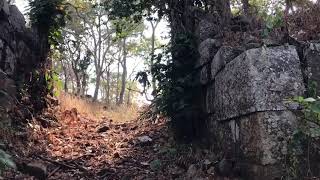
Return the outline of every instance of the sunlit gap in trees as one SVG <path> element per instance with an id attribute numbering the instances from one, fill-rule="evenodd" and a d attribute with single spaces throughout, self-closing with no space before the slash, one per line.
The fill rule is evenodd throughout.
<path id="1" fill-rule="evenodd" d="M 130 81 L 134 80 L 137 72 L 141 71 L 145 71 L 148 67 L 148 62 L 147 58 L 150 58 L 150 53 L 145 50 L 144 54 L 137 54 L 128 56 L 127 63 L 128 74 L 127 77 Z M 163 18 L 158 25 L 155 32 L 155 35 L 157 43 L 163 45 L 169 42 L 169 30 L 167 21 Z M 144 20 L 144 27 L 142 31 L 142 37 L 131 37 L 128 39 L 128 43 L 143 43 L 141 39 L 145 38 L 144 43 L 148 41 L 145 40 L 151 39 L 152 35 L 152 27 L 149 21 Z M 93 96 L 95 89 L 94 77 L 95 71 L 95 66 L 91 62 L 88 68 L 89 82 L 88 87 L 87 94 Z M 16 0 L 10 2 L 14 4 L 22 11 L 25 16 L 27 21 L 28 17 L 27 16 L 29 8 L 28 5 L 28 0 Z M 148 99 L 153 99 L 152 94 L 151 96 L 152 89 L 148 88 L 146 95 L 138 93 L 136 100 L 139 105 L 142 105 L 149 102 L 146 97 L 147 95 Z M 93 38 L 88 38 L 84 40 L 88 47 L 93 50 Z M 116 63 L 110 66 L 111 72 L 116 74 L 118 69 Z M 81 47 L 80 57 L 82 58 L 85 57 L 86 52 L 85 47 Z M 143 92 L 143 87 L 137 82 L 137 91 Z M 102 21 L 108 22 L 108 17 L 103 15 Z M 70 40 L 77 41 L 76 37 L 69 35 Z M 160 53 L 161 49 L 156 47 L 155 54 Z M 99 92 L 98 99 L 102 99 L 102 94 L 103 93 Z M 63 80 L 63 75 L 59 73 L 59 77 Z M 115 51 L 114 46 L 110 49 Z M 72 2 L 72 0 L 67 0 L 67 2 Z M 97 30 L 94 34 L 97 35 Z M 147 48 L 142 46 L 141 48 Z"/>

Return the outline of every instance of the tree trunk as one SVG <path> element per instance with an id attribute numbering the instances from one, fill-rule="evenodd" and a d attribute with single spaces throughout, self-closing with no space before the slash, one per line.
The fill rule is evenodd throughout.
<path id="1" fill-rule="evenodd" d="M 76 95 L 79 96 L 81 91 L 81 82 L 79 76 L 79 75 L 74 69 L 76 81 Z"/>
<path id="2" fill-rule="evenodd" d="M 64 64 L 61 62 L 62 67 L 64 75 L 64 90 L 67 94 L 68 90 L 68 73 Z"/>
<path id="3" fill-rule="evenodd" d="M 66 74 L 63 76 L 65 77 L 64 86 L 64 92 L 67 93 L 68 91 L 68 78 Z"/>
<path id="4" fill-rule="evenodd" d="M 130 106 L 131 104 L 131 91 L 130 86 L 129 86 L 127 98 L 127 106 Z"/>
<path id="5" fill-rule="evenodd" d="M 97 101 L 100 87 L 101 81 L 101 73 L 99 72 L 96 73 L 96 78 L 95 89 L 93 99 L 94 102 Z"/>
<path id="6" fill-rule="evenodd" d="M 107 85 L 106 89 L 107 87 L 106 92 L 106 101 L 107 105 L 110 105 L 110 69 L 108 66 L 107 75 L 107 82 L 106 82 L 107 84 L 106 87 Z"/>
<path id="7" fill-rule="evenodd" d="M 244 15 L 248 18 L 250 18 L 251 14 L 250 16 L 250 7 L 249 0 L 242 0 L 242 7 Z"/>
<path id="8" fill-rule="evenodd" d="M 223 26 L 229 26 L 231 19 L 232 15 L 231 11 L 230 0 L 217 0 L 216 2 L 216 4 L 217 2 L 216 7 L 219 13 L 219 15 L 221 18 L 221 22 Z"/>
<path id="9" fill-rule="evenodd" d="M 86 93 L 87 85 L 87 81 L 88 75 L 85 73 L 84 72 L 82 79 L 81 92 L 80 92 L 82 96 L 83 94 L 83 97 Z"/>
<path id="10" fill-rule="evenodd" d="M 120 81 L 120 59 L 118 59 L 117 71 L 117 75 L 116 88 L 116 104 L 119 104 L 119 98 L 120 84 L 119 85 Z"/>
<path id="11" fill-rule="evenodd" d="M 127 70 L 127 55 L 126 42 L 126 38 L 124 38 L 123 41 L 123 56 L 122 65 L 123 71 L 121 81 L 122 81 L 121 84 L 121 89 L 119 99 L 119 105 L 123 104 L 124 102 L 124 98 L 126 86 Z"/>
<path id="12" fill-rule="evenodd" d="M 155 24 L 154 24 L 151 19 L 150 23 L 152 28 L 151 45 L 151 53 L 150 70 L 152 78 L 151 80 L 152 92 L 155 92 L 156 88 L 156 82 L 155 75 L 152 69 L 154 65 L 155 47 L 155 35 L 156 29 L 160 21 L 159 19 Z"/>

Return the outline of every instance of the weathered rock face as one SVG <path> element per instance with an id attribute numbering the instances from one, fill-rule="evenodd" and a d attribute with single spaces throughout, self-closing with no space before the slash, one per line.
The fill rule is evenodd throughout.
<path id="1" fill-rule="evenodd" d="M 11 5 L 9 8 L 10 13 L 9 20 L 12 25 L 16 31 L 22 32 L 25 31 L 26 27 L 25 26 L 25 19 L 24 17 L 19 10 L 15 5 Z"/>
<path id="2" fill-rule="evenodd" d="M 300 63 L 298 55 L 294 47 L 292 46 L 287 47 L 279 46 L 280 47 L 252 49 L 247 51 L 239 56 L 226 66 L 224 70 L 215 77 L 215 87 L 214 102 L 215 116 L 217 120 L 224 120 L 252 113 L 256 112 L 285 110 L 294 108 L 289 106 L 287 99 L 297 96 L 303 95 L 304 91 L 304 87 L 302 73 L 300 69 Z"/>
<path id="3" fill-rule="evenodd" d="M 260 41 L 256 41 L 255 37 L 244 39 L 243 47 L 216 46 L 211 33 L 200 31 L 200 38 L 201 42 L 199 48 L 200 57 L 199 64 L 203 66 L 199 69 L 200 78 L 199 81 L 206 93 L 203 111 L 207 113 L 206 115 L 209 128 L 208 129 L 210 136 L 206 136 L 218 152 L 231 153 L 236 160 L 236 166 L 239 166 L 241 171 L 246 179 L 274 179 L 281 178 L 284 174 L 284 165 L 285 159 L 288 153 L 288 145 L 294 131 L 298 125 L 298 117 L 295 113 L 299 105 L 287 100 L 296 96 L 303 96 L 306 90 L 305 83 L 305 73 L 299 56 L 295 46 L 277 45 L 271 44 L 270 47 L 262 46 Z M 311 45 L 309 49 L 304 52 L 309 66 L 309 79 L 316 80 L 320 85 L 320 52 L 320 45 Z M 215 26 L 206 23 L 202 29 L 205 31 Z"/>
<path id="4" fill-rule="evenodd" d="M 306 48 L 305 53 L 304 55 L 306 59 L 306 61 L 308 65 L 308 72 L 307 72 L 309 84 L 316 83 L 317 87 L 317 93 L 319 96 L 320 92 L 320 42 L 319 44 L 315 43 L 311 43 L 307 49 Z"/>
<path id="5" fill-rule="evenodd" d="M 227 46 L 222 46 L 215 55 L 214 58 L 211 63 L 211 78 L 214 79 L 214 78 L 221 69 L 225 67 L 226 64 L 232 61 L 232 60 L 243 52 L 241 49 L 239 49 Z"/>
<path id="6" fill-rule="evenodd" d="M 14 106 L 16 102 L 16 97 L 18 90 L 20 89 L 16 87 L 20 87 L 28 83 L 27 81 L 28 77 L 32 71 L 39 63 L 39 58 L 37 58 L 37 54 L 39 54 L 38 49 L 34 48 L 39 44 L 37 40 L 37 34 L 26 28 L 25 23 L 24 17 L 17 7 L 13 5 L 8 5 L 7 1 L 0 0 L 0 5 L 0 123 L 7 123 L 8 119 L 8 113 Z"/>

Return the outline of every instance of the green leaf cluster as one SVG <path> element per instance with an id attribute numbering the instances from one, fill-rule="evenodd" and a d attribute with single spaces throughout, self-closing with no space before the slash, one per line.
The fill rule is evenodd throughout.
<path id="1" fill-rule="evenodd" d="M 29 14 L 31 22 L 32 25 L 37 27 L 40 32 L 43 33 L 49 37 L 49 43 L 52 44 L 57 44 L 62 37 L 62 34 L 60 28 L 64 26 L 65 26 L 65 22 L 66 12 L 67 7 L 63 3 L 64 0 L 29 0 L 30 11 Z"/>

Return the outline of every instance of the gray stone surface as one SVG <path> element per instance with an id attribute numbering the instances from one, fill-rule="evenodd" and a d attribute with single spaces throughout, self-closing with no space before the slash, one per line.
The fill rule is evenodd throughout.
<path id="1" fill-rule="evenodd" d="M 317 85 L 317 95 L 320 95 L 320 43 L 313 43 L 308 46 L 310 47 L 306 49 L 305 53 L 304 57 L 305 56 L 308 66 L 307 73 L 309 79 L 309 83 L 311 83 L 315 82 Z"/>
<path id="2" fill-rule="evenodd" d="M 9 15 L 10 14 L 9 5 L 7 1 L 5 0 L 0 0 L 0 12 L 1 14 L 1 10 L 4 14 Z"/>
<path id="3" fill-rule="evenodd" d="M 232 61 L 232 60 L 243 52 L 242 50 L 238 48 L 234 48 L 229 46 L 222 46 L 219 50 L 215 55 L 211 63 L 211 78 L 214 79 L 214 78 L 221 69 L 225 67 L 226 64 Z"/>
<path id="4" fill-rule="evenodd" d="M 236 118 L 226 122 L 218 122 L 213 118 L 210 125 L 213 136 L 212 140 L 216 149 L 218 146 L 218 152 L 229 150 L 231 150 L 231 152 L 237 152 L 241 157 L 236 165 L 239 165 L 241 172 L 244 172 L 250 176 L 243 179 L 259 179 L 266 180 L 282 177 L 284 168 L 281 164 L 287 156 L 288 152 L 288 145 L 293 132 L 297 128 L 298 122 L 297 116 L 292 111 L 268 111 L 266 112 L 257 112 L 249 115 Z M 234 157 L 238 155 L 232 153 Z"/>
<path id="5" fill-rule="evenodd" d="M 214 92 L 215 88 L 214 87 L 214 83 L 210 85 L 209 85 L 207 89 L 206 96 L 206 112 L 210 114 L 214 113 L 214 100 L 215 102 L 214 97 Z"/>
<path id="6" fill-rule="evenodd" d="M 200 41 L 203 41 L 210 38 L 214 38 L 214 36 L 218 34 L 220 30 L 220 26 L 217 23 L 215 18 L 210 16 L 203 18 L 199 23 L 199 35 Z"/>
<path id="7" fill-rule="evenodd" d="M 221 46 L 222 44 L 221 40 L 217 39 L 207 39 L 200 43 L 199 48 L 199 52 L 201 57 L 200 58 L 200 65 L 203 65 L 211 61 L 215 54 Z"/>
<path id="8" fill-rule="evenodd" d="M 5 91 L 10 95 L 14 96 L 16 92 L 16 89 L 14 81 L 9 78 L 7 74 L 0 69 L 0 89 Z"/>
<path id="9" fill-rule="evenodd" d="M 292 135 L 294 130 L 297 128 L 298 122 L 297 116 L 293 112 L 289 111 L 271 111 L 267 112 L 261 112 L 255 113 L 251 115 L 242 117 L 239 120 L 239 126 L 240 132 L 238 140 L 241 142 L 240 148 L 249 160 L 254 161 L 259 164 L 264 165 L 270 165 L 275 164 L 281 160 L 283 160 L 288 152 L 287 146 Z"/>
<path id="10" fill-rule="evenodd" d="M 10 8 L 10 13 L 9 20 L 10 22 L 16 30 L 20 32 L 24 31 L 25 27 L 25 23 L 26 23 L 25 19 L 23 15 L 15 5 L 10 5 L 9 10 Z"/>
<path id="11" fill-rule="evenodd" d="M 206 66 L 202 67 L 202 68 L 200 72 L 200 83 L 204 85 L 207 84 L 209 80 L 208 75 L 208 68 L 209 67 Z"/>
<path id="12" fill-rule="evenodd" d="M 4 115 L 0 117 L 6 116 L 5 115 L 4 113 L 9 111 L 12 107 L 14 105 L 14 101 L 13 97 L 15 97 L 16 93 L 16 87 L 14 81 L 7 76 L 7 74 L 0 69 L 0 115 L 2 111 L 2 115 Z"/>
<path id="13" fill-rule="evenodd" d="M 16 60 L 15 55 L 9 47 L 7 46 L 5 50 L 5 54 L 4 67 L 4 71 L 9 75 L 13 75 L 15 70 Z"/>
<path id="14" fill-rule="evenodd" d="M 305 89 L 304 87 L 302 73 L 300 67 L 300 62 L 295 47 L 291 46 L 280 46 L 279 47 L 252 49 L 247 51 L 236 58 L 225 67 L 215 78 L 215 88 L 213 97 L 214 101 L 213 107 L 215 112 L 215 118 L 218 120 L 226 120 L 232 118 L 237 117 L 255 112 L 266 111 L 272 111 L 285 110 L 289 108 L 294 108 L 286 99 L 303 94 Z"/>

